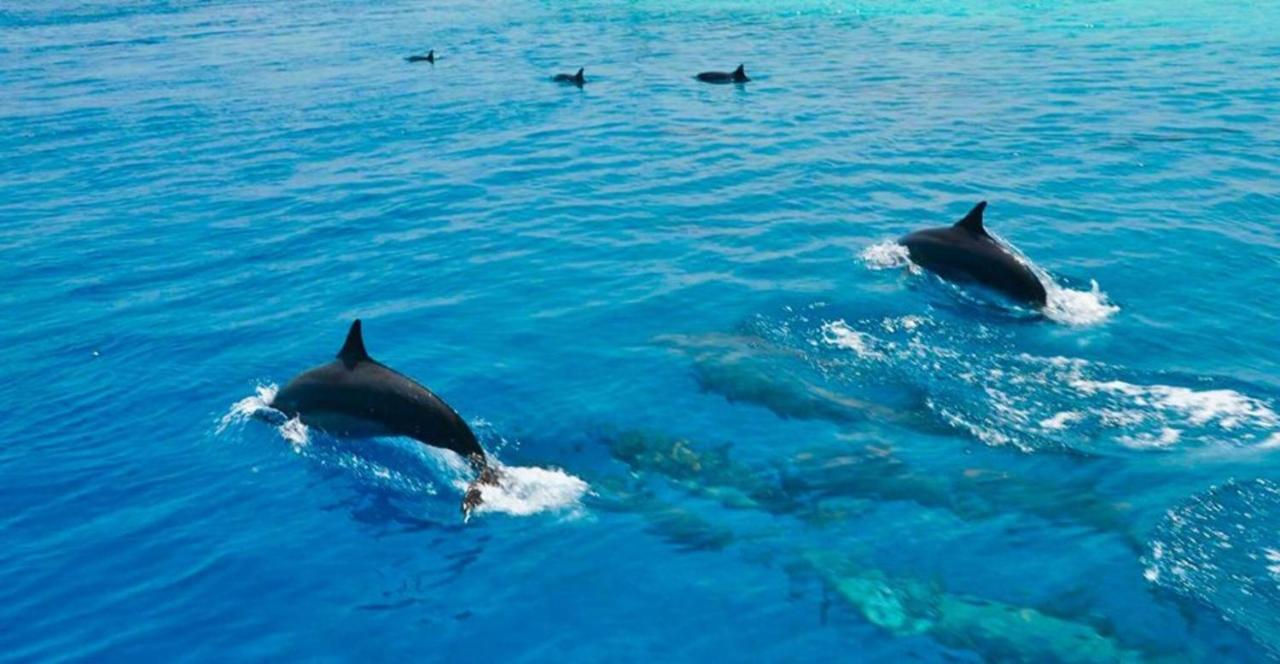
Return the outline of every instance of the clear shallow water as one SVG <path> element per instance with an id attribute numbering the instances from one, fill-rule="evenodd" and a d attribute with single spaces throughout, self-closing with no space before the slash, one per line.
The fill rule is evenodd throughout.
<path id="1" fill-rule="evenodd" d="M 1276 8 L 1243 3 L 849 3 L 485 7 L 308 3 L 18 3 L 0 8 L 0 258 L 5 356 L 0 445 L 0 651 L 15 659 L 267 656 L 543 660 L 943 658 L 1262 659 L 1277 656 L 1280 405 L 1280 223 Z M 330 356 L 357 315 L 373 355 L 430 385 L 466 416 L 522 483 L 465 527 L 457 516 L 459 469 L 403 440 L 354 445 L 244 419 L 257 393 Z M 984 198 L 988 225 L 1063 287 L 1062 308 L 1048 321 L 912 273 L 882 249 L 906 230 L 953 221 Z M 755 80 L 745 88 L 694 85 L 693 72 L 744 63 Z M 585 90 L 553 86 L 548 76 L 586 66 Z M 401 57 L 434 46 L 442 58 L 434 67 L 408 66 Z"/>

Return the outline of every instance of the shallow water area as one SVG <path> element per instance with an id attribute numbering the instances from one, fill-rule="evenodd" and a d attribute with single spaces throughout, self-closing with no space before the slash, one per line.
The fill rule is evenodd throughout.
<path id="1" fill-rule="evenodd" d="M 1274 78 L 1280 5 L 1238 2 L 770 2 L 529 4 L 272 2 L 13 0 L 0 13 L 0 342 L 5 349 L 0 445 L 0 653 L 21 660 L 399 659 L 557 661 L 962 660 L 1266 661 L 1280 658 L 1277 587 L 1280 455 L 1280 233 L 1280 87 Z M 333 356 L 357 316 L 372 356 L 430 387 L 471 423 L 507 478 L 465 524 L 458 506 L 471 475 L 461 460 L 406 439 L 340 440 L 267 411 L 276 385 Z M 986 226 L 1040 272 L 1051 296 L 1044 312 L 1012 307 L 913 268 L 894 238 L 951 222 L 987 199 Z M 747 85 L 700 85 L 692 76 L 745 63 Z M 549 78 L 585 67 L 582 90 Z M 433 48 L 435 65 L 403 61 Z"/>

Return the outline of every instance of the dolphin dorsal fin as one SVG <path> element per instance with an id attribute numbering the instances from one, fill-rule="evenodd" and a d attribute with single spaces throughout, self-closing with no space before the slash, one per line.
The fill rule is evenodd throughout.
<path id="1" fill-rule="evenodd" d="M 575 75 L 574 79 L 579 82 L 584 82 L 584 68 L 580 68 Z"/>
<path id="2" fill-rule="evenodd" d="M 745 64 L 740 64 L 733 73 L 738 76 L 745 76 Z"/>
<path id="3" fill-rule="evenodd" d="M 987 204 L 986 200 L 975 205 L 968 214 L 954 225 L 954 227 L 961 228 L 982 236 L 988 236 L 983 225 L 983 214 Z"/>
<path id="4" fill-rule="evenodd" d="M 368 361 L 372 359 L 368 354 L 363 343 L 361 321 L 357 318 L 351 325 L 345 341 L 336 358 L 341 360 L 349 367 L 363 361 Z"/>

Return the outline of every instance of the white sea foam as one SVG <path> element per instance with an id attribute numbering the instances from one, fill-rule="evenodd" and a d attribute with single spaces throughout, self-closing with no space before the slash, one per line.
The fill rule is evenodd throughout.
<path id="1" fill-rule="evenodd" d="M 885 353 L 876 347 L 880 345 L 880 341 L 870 334 L 853 329 L 842 319 L 824 323 L 822 327 L 823 340 L 828 344 L 836 347 L 852 351 L 860 357 L 867 359 L 885 359 Z"/>
<path id="2" fill-rule="evenodd" d="M 911 266 L 907 248 L 892 240 L 888 240 L 866 247 L 858 256 L 869 269 L 879 270 Z"/>
<path id="3" fill-rule="evenodd" d="M 1155 449 L 1171 447 L 1177 443 L 1181 437 L 1182 432 L 1180 430 L 1164 426 L 1158 434 L 1144 432 L 1131 436 L 1122 436 L 1117 439 L 1121 444 L 1134 449 Z"/>
<path id="4" fill-rule="evenodd" d="M 1167 411 L 1179 415 L 1192 425 L 1203 426 L 1212 424 L 1227 430 L 1245 426 L 1260 428 L 1273 428 L 1280 425 L 1280 417 L 1264 402 L 1232 390 L 1224 389 L 1198 391 L 1182 387 L 1162 385 L 1137 385 L 1117 380 L 1105 381 L 1090 380 L 1079 375 L 1070 378 L 1070 385 L 1085 394 L 1107 393 L 1126 397 L 1137 407 Z"/>
<path id="5" fill-rule="evenodd" d="M 279 426 L 278 430 L 281 436 L 287 441 L 291 443 L 296 451 L 309 443 L 309 428 L 296 417 L 285 421 Z"/>
<path id="6" fill-rule="evenodd" d="M 885 332 L 894 333 L 901 331 L 906 332 L 913 332 L 930 321 L 928 318 L 916 315 L 906 315 L 894 318 L 890 317 L 884 318 L 881 322 L 881 326 Z"/>
<path id="7" fill-rule="evenodd" d="M 1057 413 L 1050 417 L 1041 420 L 1039 424 L 1042 429 L 1052 431 L 1056 431 L 1064 429 L 1071 424 L 1081 421 L 1085 417 L 1082 413 L 1071 411 L 1063 411 Z"/>

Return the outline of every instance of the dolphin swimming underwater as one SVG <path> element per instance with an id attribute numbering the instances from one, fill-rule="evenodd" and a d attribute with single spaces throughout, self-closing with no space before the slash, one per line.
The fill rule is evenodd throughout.
<path id="1" fill-rule="evenodd" d="M 1001 293 L 1017 301 L 1037 307 L 1045 306 L 1047 298 L 1045 286 L 1027 265 L 985 231 L 982 215 L 988 203 L 984 201 L 979 203 L 962 219 L 952 226 L 932 228 L 914 232 L 899 239 L 898 243 L 906 247 L 912 262 L 950 281 L 962 283 L 976 283 Z"/>
<path id="2" fill-rule="evenodd" d="M 426 62 L 434 64 L 435 60 L 434 51 L 432 48 L 426 55 L 413 55 L 405 58 L 406 61 L 411 63 L 420 62 Z"/>
<path id="3" fill-rule="evenodd" d="M 553 76 L 552 81 L 560 83 L 569 83 L 581 88 L 585 84 L 584 68 L 580 68 L 576 74 L 567 74 L 563 73 Z"/>
<path id="4" fill-rule="evenodd" d="M 696 79 L 703 82 L 720 84 L 735 83 L 744 83 L 751 80 L 746 76 L 745 72 L 744 65 L 740 64 L 733 72 L 721 72 L 715 71 L 703 72 L 696 75 Z"/>
<path id="5" fill-rule="evenodd" d="M 364 348 L 361 320 L 352 323 L 344 344 L 333 361 L 310 369 L 296 376 L 276 394 L 269 405 L 292 419 L 296 417 L 306 424 L 338 437 L 355 437 L 402 436 L 412 438 L 430 446 L 452 451 L 466 459 L 477 473 L 477 479 L 467 488 L 462 504 L 464 519 L 481 503 L 479 484 L 497 484 L 498 472 L 488 463 L 485 453 L 474 434 L 456 411 L 424 386 L 373 359 Z"/>

